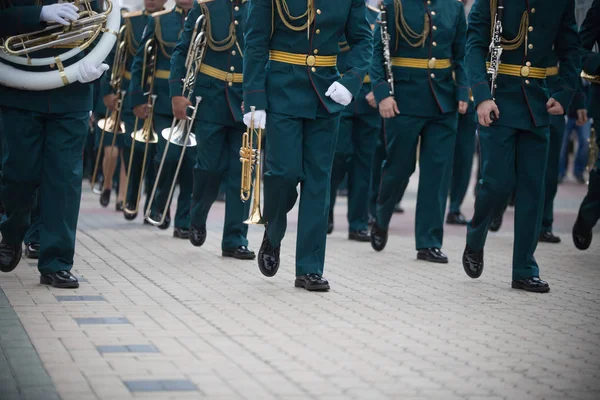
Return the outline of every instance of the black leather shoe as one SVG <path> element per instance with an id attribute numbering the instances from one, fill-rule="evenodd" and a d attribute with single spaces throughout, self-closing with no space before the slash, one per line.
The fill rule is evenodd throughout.
<path id="1" fill-rule="evenodd" d="M 328 291 L 330 288 L 329 284 L 327 280 L 321 276 L 317 274 L 307 274 L 309 275 L 297 276 L 295 282 L 295 287 L 299 288 L 303 288 L 309 291 Z"/>
<path id="2" fill-rule="evenodd" d="M 582 228 L 578 218 L 575 223 L 572 230 L 572 236 L 575 247 L 580 250 L 585 250 L 589 248 L 591 244 L 593 236 L 592 230 L 586 231 Z"/>
<path id="3" fill-rule="evenodd" d="M 169 228 L 170 227 L 171 219 L 170 214 L 167 214 L 167 215 L 164 221 L 161 225 L 158 225 L 158 228 L 162 230 L 165 230 Z M 158 218 L 156 219 L 158 220 L 162 219 L 162 214 L 159 214 Z"/>
<path id="4" fill-rule="evenodd" d="M 467 225 L 467 221 L 463 214 L 459 212 L 452 212 L 447 214 L 446 223 L 452 225 Z"/>
<path id="5" fill-rule="evenodd" d="M 265 231 L 262 244 L 258 254 L 258 265 L 260 270 L 263 275 L 269 277 L 273 277 L 277 273 L 280 263 L 280 247 L 274 247 L 270 242 L 267 235 L 266 230 Z"/>
<path id="6" fill-rule="evenodd" d="M 448 263 L 448 258 L 440 249 L 436 248 L 426 248 L 424 249 L 419 249 L 417 255 L 417 259 L 435 263 Z"/>
<path id="7" fill-rule="evenodd" d="M 0 244 L 0 271 L 5 272 L 10 272 L 14 270 L 17 266 L 21 258 L 22 254 L 22 248 L 20 244 L 16 246 L 11 246 L 3 241 Z"/>
<path id="8" fill-rule="evenodd" d="M 512 281 L 512 289 L 519 289 L 524 290 L 529 292 L 542 293 L 546 293 L 550 291 L 548 283 L 544 281 L 537 277 L 533 277 L 521 280 Z"/>
<path id="9" fill-rule="evenodd" d="M 328 221 L 328 225 L 327 234 L 331 234 L 333 232 L 334 228 L 334 218 L 332 213 L 329 213 Z"/>
<path id="10" fill-rule="evenodd" d="M 38 243 L 30 243 L 25 245 L 25 251 L 24 253 L 26 258 L 31 259 L 38 259 L 39 257 L 40 244 Z"/>
<path id="11" fill-rule="evenodd" d="M 189 229 L 187 229 L 175 227 L 174 229 L 173 236 L 173 237 L 181 239 L 189 239 L 190 235 L 190 233 Z"/>
<path id="12" fill-rule="evenodd" d="M 78 280 L 68 271 L 60 271 L 40 276 L 40 284 L 50 285 L 56 288 L 78 288 L 79 284 Z"/>
<path id="13" fill-rule="evenodd" d="M 117 201 L 116 205 L 115 206 L 115 210 L 118 212 L 123 212 L 124 207 L 123 206 L 123 201 Z"/>
<path id="14" fill-rule="evenodd" d="M 489 230 L 492 232 L 496 232 L 501 228 L 503 220 L 503 216 L 501 214 L 501 216 L 493 220 L 490 226 Z"/>
<path id="15" fill-rule="evenodd" d="M 228 249 L 222 250 L 222 257 L 230 257 L 242 260 L 252 260 L 256 258 L 255 253 L 247 248 L 247 247 L 242 245 L 232 249 Z"/>
<path id="16" fill-rule="evenodd" d="M 370 239 L 372 247 L 375 251 L 382 251 L 386 246 L 388 238 L 388 231 L 381 229 L 378 225 L 376 221 L 371 228 Z"/>
<path id="17" fill-rule="evenodd" d="M 538 240 L 539 242 L 552 243 L 560 243 L 561 239 L 557 236 L 556 236 L 550 231 L 544 231 L 540 233 Z"/>
<path id="18" fill-rule="evenodd" d="M 401 207 L 399 203 L 395 205 L 393 211 L 395 213 L 403 214 L 405 210 Z"/>
<path id="19" fill-rule="evenodd" d="M 129 221 L 131 221 L 136 219 L 138 214 L 137 212 L 133 213 L 129 213 L 124 210 L 124 218 Z M 129 210 L 135 209 L 134 205 L 132 204 L 127 204 L 126 209 Z M 145 220 L 144 221 L 145 223 L 149 223 Z"/>
<path id="20" fill-rule="evenodd" d="M 206 239 L 207 235 L 206 226 L 200 226 L 192 225 L 190 226 L 189 235 L 189 239 L 192 245 L 196 247 L 199 247 L 203 245 Z"/>
<path id="21" fill-rule="evenodd" d="M 369 242 L 370 240 L 370 235 L 368 231 L 369 230 L 358 230 L 360 231 L 355 231 L 349 232 L 349 234 L 348 239 L 351 240 L 361 242 Z"/>
<path id="22" fill-rule="evenodd" d="M 110 189 L 104 189 L 100 195 L 100 200 L 99 200 L 102 207 L 107 207 L 110 201 L 111 191 Z"/>
<path id="23" fill-rule="evenodd" d="M 481 276 L 484 266 L 484 252 L 482 248 L 480 251 L 475 251 L 470 249 L 467 244 L 465 248 L 462 259 L 463 268 L 468 276 L 474 279 L 478 278 Z"/>

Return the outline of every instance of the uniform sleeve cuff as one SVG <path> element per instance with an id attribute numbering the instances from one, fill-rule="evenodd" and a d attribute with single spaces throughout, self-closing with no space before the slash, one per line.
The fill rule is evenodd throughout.
<path id="1" fill-rule="evenodd" d="M 363 83 L 364 77 L 362 78 L 357 74 L 351 70 L 345 73 L 343 77 L 339 81 L 340 85 L 341 84 L 352 94 L 353 98 L 357 97 L 359 93 Z"/>
<path id="2" fill-rule="evenodd" d="M 571 107 L 576 110 L 584 109 L 586 108 L 585 103 L 585 96 L 581 94 L 576 94 L 573 100 Z"/>
<path id="3" fill-rule="evenodd" d="M 583 71 L 587 72 L 588 74 L 595 75 L 600 74 L 600 53 L 592 53 L 587 59 L 583 66 Z"/>
<path id="4" fill-rule="evenodd" d="M 133 108 L 141 104 L 144 104 L 148 102 L 148 96 L 146 96 L 140 91 L 136 91 L 138 92 L 133 92 L 130 97 L 131 108 L 132 107 Z"/>
<path id="5" fill-rule="evenodd" d="M 490 90 L 488 82 L 484 81 L 485 82 L 480 82 L 473 85 L 471 89 L 474 97 L 475 105 L 477 106 L 484 101 L 493 99 Z"/>
<path id="6" fill-rule="evenodd" d="M 373 92 L 375 99 L 377 103 L 378 104 L 382 101 L 391 96 L 390 91 L 390 87 L 388 83 L 386 82 L 381 82 L 374 86 L 373 88 Z"/>
<path id="7" fill-rule="evenodd" d="M 266 93 L 264 90 L 257 90 L 255 91 L 249 91 L 244 94 L 244 107 L 249 110 L 250 106 L 254 106 L 258 110 L 268 110 L 268 103 Z"/>
<path id="8" fill-rule="evenodd" d="M 573 94 L 571 91 L 567 90 L 563 90 L 553 94 L 552 97 L 553 98 L 561 104 L 566 113 L 568 112 L 570 104 L 573 98 Z"/>
<path id="9" fill-rule="evenodd" d="M 464 86 L 459 86 L 457 89 L 457 101 L 469 102 L 469 88 Z"/>
<path id="10" fill-rule="evenodd" d="M 172 97 L 181 96 L 183 92 L 183 85 L 181 80 L 174 79 L 176 80 L 174 80 L 169 81 L 170 95 L 171 99 Z"/>

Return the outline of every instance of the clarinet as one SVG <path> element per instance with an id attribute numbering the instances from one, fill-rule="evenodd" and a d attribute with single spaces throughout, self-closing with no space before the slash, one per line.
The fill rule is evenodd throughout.
<path id="1" fill-rule="evenodd" d="M 490 52 L 490 63 L 487 72 L 490 77 L 490 87 L 492 99 L 495 100 L 495 94 L 497 86 L 496 82 L 500 63 L 500 57 L 502 53 L 501 41 L 502 35 L 502 21 L 504 6 L 504 0 L 498 0 L 497 7 L 494 20 L 494 24 L 492 38 L 489 48 Z M 497 119 L 495 114 L 491 111 L 490 117 L 493 122 Z"/>
<path id="2" fill-rule="evenodd" d="M 390 36 L 388 32 L 387 21 L 387 9 L 383 1 L 380 6 L 380 21 L 379 21 L 381 28 L 381 35 L 383 47 L 384 65 L 385 66 L 386 80 L 390 86 L 390 95 L 394 97 L 394 81 L 391 58 L 390 47 Z"/>

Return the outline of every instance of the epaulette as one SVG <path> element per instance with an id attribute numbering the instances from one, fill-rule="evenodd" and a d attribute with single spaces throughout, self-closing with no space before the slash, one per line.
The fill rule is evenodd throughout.
<path id="1" fill-rule="evenodd" d="M 155 18 L 159 17 L 163 15 L 170 14 L 170 13 L 175 11 L 175 9 L 173 7 L 172 9 L 168 9 L 156 12 L 151 14 L 152 17 Z"/>
<path id="2" fill-rule="evenodd" d="M 371 10 L 378 13 L 381 11 L 380 9 L 374 6 L 368 4 L 365 6 Z"/>
<path id="3" fill-rule="evenodd" d="M 139 10 L 137 11 L 127 12 L 122 15 L 123 18 L 130 18 L 140 16 L 143 14 L 143 10 Z"/>

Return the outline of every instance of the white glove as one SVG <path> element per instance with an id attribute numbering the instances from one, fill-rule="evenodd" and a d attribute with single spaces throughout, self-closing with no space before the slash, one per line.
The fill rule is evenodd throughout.
<path id="1" fill-rule="evenodd" d="M 101 77 L 103 73 L 109 69 L 108 65 L 103 63 L 97 67 L 85 60 L 80 62 L 77 75 L 77 80 L 82 83 L 88 83 L 93 81 Z"/>
<path id="2" fill-rule="evenodd" d="M 339 104 L 346 106 L 351 102 L 353 97 L 351 93 L 343 85 L 336 81 L 330 86 L 325 95 L 329 97 L 334 101 Z"/>
<path id="3" fill-rule="evenodd" d="M 259 128 L 261 129 L 265 129 L 266 127 L 266 111 L 264 110 L 255 110 L 254 113 L 254 122 L 253 127 L 257 129 Z M 244 115 L 243 119 L 244 123 L 247 127 L 251 127 L 252 112 L 249 112 Z"/>
<path id="4" fill-rule="evenodd" d="M 40 21 L 51 23 L 57 23 L 63 25 L 68 25 L 79 18 L 78 11 L 77 7 L 71 3 L 58 3 L 42 7 L 40 15 Z"/>

